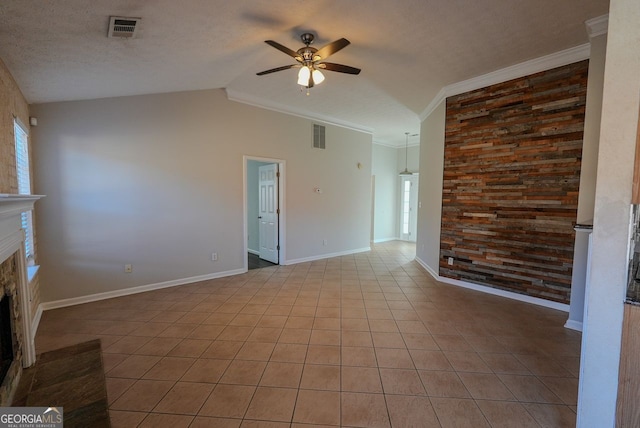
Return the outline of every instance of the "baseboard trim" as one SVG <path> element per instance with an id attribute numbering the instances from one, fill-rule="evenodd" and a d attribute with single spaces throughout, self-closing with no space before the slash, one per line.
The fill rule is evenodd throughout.
<path id="1" fill-rule="evenodd" d="M 380 243 L 399 240 L 401 239 L 397 237 L 392 237 L 392 238 L 374 239 L 373 243 Z"/>
<path id="2" fill-rule="evenodd" d="M 582 332 L 583 330 L 583 324 L 584 323 L 573 320 L 567 320 L 567 321 L 564 326 L 566 328 Z"/>
<path id="3" fill-rule="evenodd" d="M 565 312 L 569 313 L 569 305 L 551 301 L 535 297 L 525 295 L 494 288 L 488 286 L 440 276 L 428 265 L 424 261 L 417 257 L 414 259 L 435 279 L 440 282 L 456 286 L 486 293 L 515 300 Z"/>
<path id="4" fill-rule="evenodd" d="M 371 251 L 371 247 L 367 247 L 363 248 L 333 253 L 325 254 L 303 258 L 287 260 L 281 263 L 281 265 L 290 265 L 308 262 L 326 259 L 336 257 L 355 254 L 363 252 Z"/>
<path id="5" fill-rule="evenodd" d="M 37 308 L 33 318 L 31 324 L 32 337 L 35 338 L 43 312 L 43 303 L 39 304 Z"/>
<path id="6" fill-rule="evenodd" d="M 247 269 L 237 269 L 233 270 L 196 276 L 134 287 L 95 294 L 73 298 L 41 303 L 42 310 L 48 310 L 66 307 L 103 300 L 135 294 L 182 285 L 213 279 L 246 273 Z"/>

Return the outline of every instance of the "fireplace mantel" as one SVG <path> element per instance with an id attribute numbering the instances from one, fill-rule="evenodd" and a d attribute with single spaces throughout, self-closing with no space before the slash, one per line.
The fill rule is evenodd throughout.
<path id="1" fill-rule="evenodd" d="M 43 197 L 42 195 L 28 195 L 6 194 L 0 194 L 0 220 L 18 215 L 23 212 L 32 210 L 35 202 Z"/>
<path id="2" fill-rule="evenodd" d="M 35 354 L 34 333 L 31 328 L 31 298 L 27 278 L 26 259 L 24 247 L 24 234 L 21 223 L 21 213 L 33 210 L 35 202 L 45 196 L 39 195 L 0 194 L 0 263 L 4 261 L 14 253 L 18 252 L 18 282 L 17 293 L 21 310 L 23 339 L 22 350 L 23 359 L 22 367 L 30 367 L 35 361 Z"/>

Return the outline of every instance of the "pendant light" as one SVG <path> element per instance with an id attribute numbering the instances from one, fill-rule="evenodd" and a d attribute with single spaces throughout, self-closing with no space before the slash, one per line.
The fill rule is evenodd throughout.
<path id="1" fill-rule="evenodd" d="M 408 170 L 408 144 L 409 132 L 405 132 L 406 137 L 405 150 L 405 167 L 404 171 L 400 172 L 399 175 L 404 176 L 409 175 L 413 175 L 413 173 Z"/>

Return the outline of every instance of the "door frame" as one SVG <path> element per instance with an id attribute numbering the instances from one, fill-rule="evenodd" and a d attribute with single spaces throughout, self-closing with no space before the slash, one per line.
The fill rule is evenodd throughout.
<path id="1" fill-rule="evenodd" d="M 398 195 L 398 234 L 399 240 L 410 242 L 417 242 L 417 223 L 419 191 L 419 173 L 415 173 L 409 176 L 399 176 Z M 414 239 L 404 239 L 402 231 L 403 231 L 403 198 L 404 200 L 403 191 L 404 193 L 403 182 L 411 180 L 415 189 L 410 192 L 410 196 L 412 193 L 415 197 L 412 212 L 412 216 L 410 220 L 410 227 L 415 225 L 415 233 L 412 237 Z M 414 232 L 413 227 L 409 232 Z"/>
<path id="2" fill-rule="evenodd" d="M 285 201 L 286 161 L 281 159 L 263 157 L 247 155 L 243 155 L 243 250 L 243 268 L 245 272 L 248 271 L 248 218 L 247 195 L 248 181 L 247 183 L 248 161 L 254 161 L 278 164 L 278 168 L 280 174 L 278 182 L 278 206 L 280 210 L 278 218 L 278 228 L 279 252 L 278 258 L 280 266 L 286 264 L 286 207 Z"/>

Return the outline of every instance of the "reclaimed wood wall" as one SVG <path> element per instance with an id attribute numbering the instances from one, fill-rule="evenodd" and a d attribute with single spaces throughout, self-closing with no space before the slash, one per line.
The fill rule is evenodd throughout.
<path id="1" fill-rule="evenodd" d="M 564 303 L 569 303 L 578 197 L 588 69 L 587 60 L 447 98 L 440 264 L 440 275 Z M 449 257 L 454 257 L 453 265 L 448 264 Z"/>

